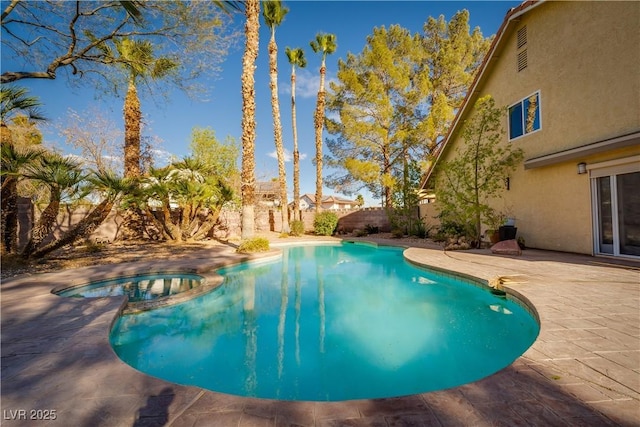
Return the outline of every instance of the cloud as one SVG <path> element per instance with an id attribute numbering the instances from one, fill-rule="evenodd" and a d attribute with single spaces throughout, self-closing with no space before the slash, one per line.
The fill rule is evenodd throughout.
<path id="1" fill-rule="evenodd" d="M 316 98 L 319 88 L 319 72 L 317 69 L 315 72 L 305 69 L 297 69 L 296 70 L 296 98 Z M 290 95 L 291 93 L 290 75 L 289 73 L 286 83 L 281 86 L 283 92 Z M 335 76 L 329 71 L 325 77 L 325 90 L 328 90 L 330 81 L 335 80 Z"/>
<path id="2" fill-rule="evenodd" d="M 152 155 L 156 166 L 165 166 L 169 164 L 177 158 L 177 156 L 165 150 L 159 149 L 152 149 Z"/>
<path id="3" fill-rule="evenodd" d="M 284 149 L 284 158 L 285 162 L 291 162 L 293 159 L 292 153 L 287 149 Z M 274 151 L 268 153 L 268 156 L 273 157 L 271 158 L 277 159 L 277 153 L 274 149 Z M 307 158 L 307 154 L 305 153 L 300 153 L 299 158 L 301 160 L 303 160 Z"/>

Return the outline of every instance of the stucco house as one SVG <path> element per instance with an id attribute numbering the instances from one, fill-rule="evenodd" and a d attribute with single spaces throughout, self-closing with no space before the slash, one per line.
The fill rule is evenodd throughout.
<path id="1" fill-rule="evenodd" d="M 597 255 L 640 258 L 640 2 L 575 2 L 527 1 L 508 12 L 457 115 L 436 159 L 435 164 L 452 158 L 461 139 L 460 132 L 465 119 L 474 113 L 473 106 L 479 97 L 491 95 L 499 106 L 507 107 L 503 123 L 506 132 L 503 142 L 524 149 L 524 162 L 509 176 L 502 200 L 495 201 L 495 209 L 511 212 L 515 217 L 519 235 L 525 238 L 528 247 Z M 422 192 L 429 193 L 436 181 L 433 167 L 422 184 Z"/>
<path id="2" fill-rule="evenodd" d="M 355 201 L 331 195 L 323 197 L 322 208 L 324 210 L 349 210 L 358 208 L 358 203 Z M 303 210 L 315 209 L 315 194 L 307 194 L 302 195 L 300 198 L 300 209 Z M 293 202 L 289 205 L 293 208 Z"/>
<path id="3" fill-rule="evenodd" d="M 279 206 L 280 199 L 279 190 L 279 183 L 276 181 L 270 181 L 266 182 L 256 182 L 255 194 L 256 200 L 258 204 L 267 207 L 274 207 Z"/>

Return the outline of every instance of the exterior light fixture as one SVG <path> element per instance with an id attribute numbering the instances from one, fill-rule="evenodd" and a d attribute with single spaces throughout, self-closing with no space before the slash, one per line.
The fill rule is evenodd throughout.
<path id="1" fill-rule="evenodd" d="M 579 175 L 587 173 L 586 163 L 582 162 L 577 164 L 577 172 Z"/>

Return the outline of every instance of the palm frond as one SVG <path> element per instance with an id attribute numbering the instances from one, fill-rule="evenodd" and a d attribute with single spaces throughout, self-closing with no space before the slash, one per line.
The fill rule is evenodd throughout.
<path id="1" fill-rule="evenodd" d="M 230 14 L 233 12 L 244 12 L 244 1 L 226 1 L 214 0 L 213 3 L 214 5 L 224 11 L 225 13 Z"/>
<path id="2" fill-rule="evenodd" d="M 119 2 L 128 15 L 132 18 L 135 23 L 140 24 L 144 21 L 141 10 L 144 6 L 143 2 L 136 0 L 120 0 Z"/>
<path id="3" fill-rule="evenodd" d="M 282 5 L 281 0 L 262 0 L 263 8 L 263 15 L 265 22 L 268 27 L 272 29 L 280 25 L 284 19 L 285 15 L 289 12 L 289 9 Z"/>
<path id="4" fill-rule="evenodd" d="M 46 120 L 46 117 L 40 112 L 39 107 L 42 105 L 38 97 L 28 96 L 28 89 L 26 88 L 12 85 L 2 85 L 0 88 L 0 100 L 1 108 L 0 113 L 2 122 L 6 122 L 8 118 L 19 113 L 23 113 L 27 115 L 30 120 Z"/>
<path id="5" fill-rule="evenodd" d="M 285 52 L 289 61 L 292 66 L 296 66 L 301 68 L 305 68 L 307 64 L 304 51 L 302 48 L 297 48 L 293 49 L 289 47 L 286 47 Z"/>

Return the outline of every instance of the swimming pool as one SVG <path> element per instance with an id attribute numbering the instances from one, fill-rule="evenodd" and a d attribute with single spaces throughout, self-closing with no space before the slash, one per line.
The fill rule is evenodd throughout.
<path id="1" fill-rule="evenodd" d="M 414 266 L 405 261 L 400 248 L 344 244 L 283 248 L 283 259 L 257 264 L 249 263 L 218 270 L 225 278 L 223 284 L 211 292 L 182 304 L 118 318 L 111 333 L 112 346 L 122 360 L 145 373 L 178 383 L 192 385 L 230 394 L 287 400 L 331 401 L 400 396 L 449 388 L 483 378 L 509 365 L 533 343 L 539 331 L 538 323 L 521 302 L 496 296 L 479 284 Z"/>

